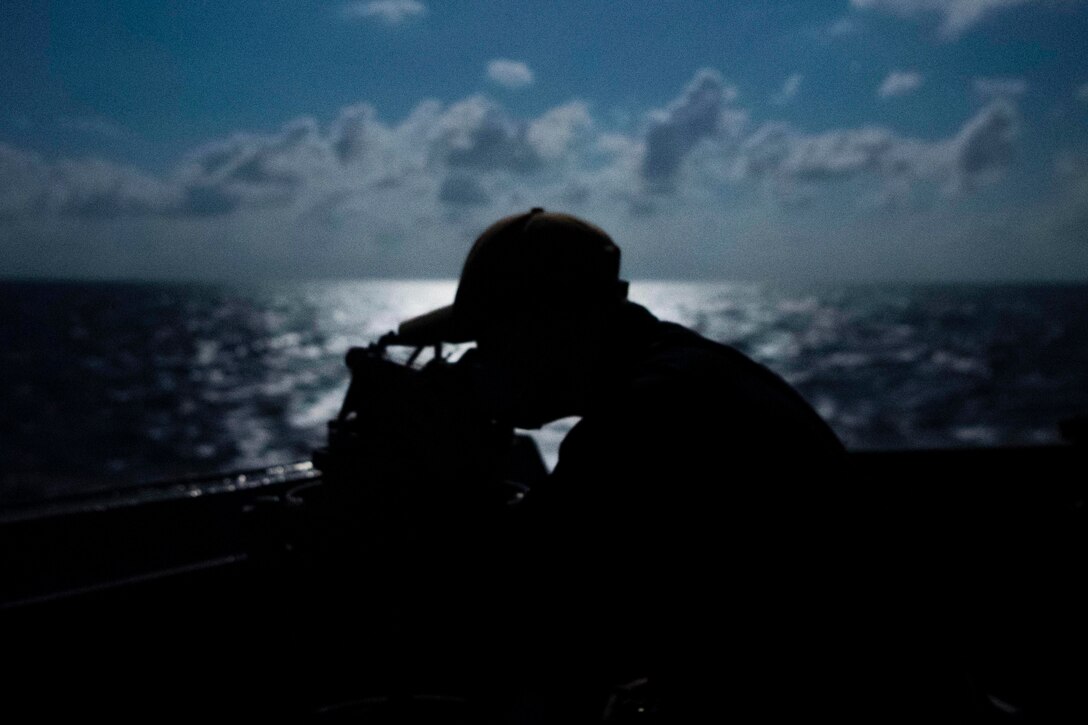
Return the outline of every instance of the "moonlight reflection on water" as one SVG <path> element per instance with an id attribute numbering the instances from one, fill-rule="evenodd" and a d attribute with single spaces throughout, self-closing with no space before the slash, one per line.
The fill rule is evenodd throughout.
<path id="1" fill-rule="evenodd" d="M 5 378 L 0 393 L 2 475 L 1 497 L 47 495 L 105 481 L 137 481 L 305 459 L 323 441 L 325 421 L 335 415 L 349 380 L 343 359 L 348 347 L 370 343 L 405 319 L 452 301 L 455 281 L 296 282 L 247 286 L 162 284 L 2 283 Z M 879 285 L 786 287 L 731 283 L 634 282 L 630 296 L 660 316 L 734 346 L 772 368 L 796 387 L 853 449 L 1046 443 L 1058 440 L 1056 421 L 1088 410 L 1088 330 L 1083 313 L 1084 286 L 929 286 Z M 547 459 L 554 464 L 559 441 L 573 422 L 570 418 L 535 434 Z"/>

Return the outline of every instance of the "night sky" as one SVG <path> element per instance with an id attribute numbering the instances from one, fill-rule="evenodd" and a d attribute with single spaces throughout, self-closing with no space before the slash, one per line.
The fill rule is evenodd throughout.
<path id="1" fill-rule="evenodd" d="M 190 279 L 456 276 L 471 240 L 493 219 L 536 206 L 579 214 L 605 227 L 623 250 L 625 275 L 671 279 L 991 281 L 1088 280 L 1088 2 L 1077 0 L 790 0 L 759 2 L 385 0 L 338 2 L 24 0 L 0 5 L 0 276 L 49 278 Z"/>

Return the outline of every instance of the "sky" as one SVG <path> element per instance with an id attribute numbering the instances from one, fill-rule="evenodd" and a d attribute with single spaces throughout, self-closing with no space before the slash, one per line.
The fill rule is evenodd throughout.
<path id="1" fill-rule="evenodd" d="M 25 278 L 198 279 L 454 277 L 476 235 L 497 218 L 538 206 L 580 215 L 608 230 L 622 250 L 624 274 L 630 278 L 857 281 L 1087 281 L 1088 277 L 1088 0 L 779 0 L 775 2 L 444 0 L 190 0 L 178 4 L 145 0 L 24 0 L 0 5 L 0 276 Z"/>

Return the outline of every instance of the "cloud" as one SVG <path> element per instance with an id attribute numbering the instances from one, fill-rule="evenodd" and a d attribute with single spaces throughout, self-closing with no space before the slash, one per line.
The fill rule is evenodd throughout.
<path id="1" fill-rule="evenodd" d="M 923 79 L 919 73 L 911 71 L 892 71 L 885 79 L 878 89 L 877 94 L 880 98 L 885 99 L 905 95 L 914 91 L 922 85 Z"/>
<path id="2" fill-rule="evenodd" d="M 587 104 L 577 100 L 549 109 L 535 118 L 519 119 L 485 96 L 472 96 L 448 105 L 426 100 L 398 124 L 386 124 L 369 104 L 348 105 L 325 129 L 312 118 L 297 118 L 271 134 L 240 133 L 192 149 L 175 169 L 161 178 L 100 160 L 45 162 L 39 156 L 7 146 L 0 147 L 0 214 L 109 216 L 216 217 L 253 211 L 322 208 L 326 214 L 367 205 L 365 199 L 411 194 L 460 207 L 485 205 L 500 198 L 530 198 L 540 194 L 583 200 L 610 197 L 648 210 L 649 200 L 635 201 L 640 194 L 706 195 L 715 184 L 767 183 L 784 198 L 804 187 L 814 191 L 827 184 L 871 175 L 886 189 L 902 191 L 919 182 L 938 182 L 947 190 L 962 191 L 995 178 L 1011 163 L 1019 128 L 1018 114 L 1009 100 L 996 99 L 968 120 L 952 138 L 934 141 L 911 140 L 879 127 L 844 128 L 809 135 L 785 123 L 769 121 L 752 130 L 745 111 L 732 105 L 737 93 L 715 70 L 701 70 L 670 104 L 647 113 L 640 132 L 600 133 Z"/>
<path id="3" fill-rule="evenodd" d="M 345 17 L 371 19 L 380 21 L 390 25 L 400 24 L 410 19 L 420 17 L 426 14 L 427 9 L 425 5 L 417 0 L 371 0 L 364 2 L 352 2 L 344 5 L 342 10 Z"/>
<path id="4" fill-rule="evenodd" d="M 296 118 L 272 133 L 239 133 L 192 149 L 174 169 L 158 177 L 130 167 L 95 159 L 48 161 L 31 152 L 0 145 L 0 216 L 148 217 L 206 219 L 275 210 L 301 216 L 320 208 L 322 218 L 369 208 L 380 198 L 394 207 L 408 199 L 440 216 L 443 203 L 459 208 L 501 204 L 503 199 L 575 199 L 586 204 L 609 199 L 629 209 L 653 209 L 652 194 L 707 199 L 719 185 L 762 184 L 784 199 L 805 188 L 807 194 L 836 183 L 871 175 L 886 192 L 905 193 L 917 183 L 934 183 L 958 193 L 1000 177 L 1012 161 L 1020 130 L 1018 112 L 1009 99 L 995 99 L 967 120 L 951 138 L 929 141 L 907 138 L 881 127 L 842 128 L 811 134 L 775 120 L 751 128 L 746 110 L 733 106 L 737 92 L 715 71 L 702 69 L 666 107 L 649 111 L 639 131 L 628 133 L 601 132 L 585 102 L 570 101 L 530 118 L 518 118 L 485 96 L 472 96 L 448 105 L 425 100 L 397 124 L 383 122 L 374 108 L 364 103 L 348 106 L 325 128 L 311 117 Z"/>
<path id="5" fill-rule="evenodd" d="M 770 244 L 791 215 L 842 207 L 836 218 L 852 217 L 861 203 L 910 201 L 940 191 L 948 201 L 1000 179 L 1014 162 L 1021 122 L 1011 98 L 991 100 L 946 137 L 922 140 L 876 126 L 843 127 L 814 133 L 777 120 L 753 123 L 734 90 L 717 71 L 702 70 L 669 102 L 644 114 L 631 131 L 617 132 L 596 119 L 591 106 L 577 99 L 524 118 L 481 94 L 447 104 L 423 99 L 407 116 L 390 123 L 368 104 L 348 105 L 328 124 L 303 116 L 266 133 L 239 132 L 191 149 L 176 166 L 159 175 L 98 159 L 47 160 L 30 151 L 0 144 L 0 238 L 48 246 L 48 229 L 55 229 L 60 250 L 73 233 L 117 250 L 119 235 L 159 250 L 139 257 L 150 266 L 121 270 L 130 275 L 155 274 L 163 254 L 174 260 L 172 269 L 219 271 L 228 262 L 246 270 L 258 260 L 272 273 L 305 268 L 311 274 L 338 274 L 349 267 L 365 274 L 449 274 L 455 272 L 468 241 L 494 218 L 533 206 L 571 210 L 595 219 L 656 261 L 658 273 L 686 274 L 680 260 L 699 257 L 699 250 L 662 251 L 661 238 L 714 239 L 724 226 L 736 225 Z M 12 230 L 38 229 L 30 236 Z"/>
<path id="6" fill-rule="evenodd" d="M 940 160 L 938 149 L 916 140 L 900 137 L 887 129 L 872 127 L 834 130 L 816 134 L 806 134 L 783 123 L 767 123 L 743 143 L 733 174 L 742 181 L 761 184 L 774 198 L 787 205 L 808 204 L 841 185 L 863 182 L 858 199 L 863 203 L 884 205 L 906 201 L 916 186 L 922 183 L 948 181 L 939 170 Z"/>
<path id="7" fill-rule="evenodd" d="M 642 176 L 650 185 L 664 191 L 670 188 L 685 157 L 700 141 L 712 138 L 731 129 L 725 116 L 726 104 L 737 97 L 737 89 L 725 83 L 718 71 L 704 69 L 699 71 L 680 96 L 665 108 L 650 113 L 645 140 L 645 153 L 642 165 Z"/>
<path id="8" fill-rule="evenodd" d="M 958 175 L 954 181 L 959 186 L 988 182 L 998 179 L 1015 156 L 1015 142 L 1020 132 L 1019 116 L 1014 106 L 1006 100 L 997 100 L 984 108 L 966 122 L 959 132 L 947 145 Z"/>
<path id="9" fill-rule="evenodd" d="M 803 75 L 796 73 L 791 75 L 785 80 L 781 89 L 772 99 L 772 103 L 776 105 L 786 105 L 795 98 L 799 91 L 801 83 L 803 79 Z"/>
<path id="10" fill-rule="evenodd" d="M 780 177 L 802 182 L 817 182 L 847 177 L 864 172 L 879 172 L 894 168 L 896 140 L 890 132 L 879 128 L 868 128 L 832 131 L 813 135 L 806 135 L 792 131 L 788 124 L 772 123 L 766 125 L 746 141 L 742 155 L 745 174 L 758 176 L 774 173 Z"/>
<path id="11" fill-rule="evenodd" d="M 592 127 L 592 119 L 587 105 L 579 101 L 573 101 L 545 112 L 541 117 L 530 122 L 527 128 L 527 139 L 539 158 L 550 160 L 559 159 L 568 153 L 578 136 Z"/>
<path id="12" fill-rule="evenodd" d="M 60 213 L 74 216 L 114 218 L 120 216 L 159 214 L 174 207 L 178 200 L 176 188 L 137 170 L 100 159 L 66 160 L 53 164 L 50 192 L 53 197 L 50 201 Z"/>
<path id="13" fill-rule="evenodd" d="M 922 17 L 936 17 L 939 22 L 939 31 L 942 37 L 948 40 L 955 39 L 971 29 L 987 17 L 1012 7 L 1040 1 L 1038 0 L 851 0 L 851 5 L 857 9 L 878 11 L 896 15 L 908 19 L 916 19 Z"/>
<path id="14" fill-rule="evenodd" d="M 997 100 L 969 118 L 954 136 L 945 140 L 926 141 L 900 136 L 889 130 L 877 127 L 835 130 L 816 134 L 806 134 L 780 122 L 766 123 L 742 143 L 735 169 L 736 178 L 765 182 L 776 193 L 787 198 L 795 197 L 800 189 L 810 190 L 821 185 L 870 177 L 879 182 L 882 201 L 903 197 L 915 184 L 930 182 L 938 184 L 948 193 L 959 193 L 998 179 L 1013 159 L 1019 130 L 1018 116 L 1013 105 Z"/>
<path id="15" fill-rule="evenodd" d="M 192 151 L 183 163 L 178 175 L 189 205 L 187 211 L 208 214 L 223 213 L 241 206 L 289 205 L 302 189 L 332 166 L 338 150 L 322 138 L 315 120 L 302 117 L 286 125 L 279 133 L 267 135 L 238 134 L 226 140 L 205 145 Z"/>
<path id="16" fill-rule="evenodd" d="M 450 167 L 482 170 L 501 170 L 517 172 L 530 172 L 540 167 L 540 158 L 528 137 L 528 125 L 509 116 L 496 104 L 481 96 L 475 96 L 452 105 L 436 122 L 432 131 L 431 152 Z"/>
<path id="17" fill-rule="evenodd" d="M 973 88 L 976 94 L 986 99 L 997 98 L 1017 98 L 1023 95 L 1027 90 L 1027 82 L 1021 78 L 989 78 L 981 77 L 974 79 Z"/>
<path id="18" fill-rule="evenodd" d="M 133 168 L 97 160 L 66 160 L 50 163 L 33 153 L 0 144 L 0 217 L 85 216 L 109 217 L 220 218 L 246 213 L 293 210 L 301 215 L 309 208 L 321 208 L 325 217 L 360 205 L 365 198 L 410 194 L 460 206 L 482 204 L 489 196 L 488 188 L 506 177 L 526 177 L 548 172 L 554 177 L 573 161 L 575 151 L 593 125 L 587 104 L 575 100 L 528 119 L 518 119 L 484 96 L 473 96 L 446 106 L 434 101 L 422 101 L 400 124 L 383 124 L 374 108 L 364 103 L 346 107 L 326 129 L 309 117 L 297 118 L 271 133 L 240 133 L 192 148 L 175 168 L 159 179 Z"/>
<path id="19" fill-rule="evenodd" d="M 377 117 L 375 109 L 368 104 L 359 104 L 343 108 L 330 131 L 332 149 L 337 159 L 345 164 L 359 161 L 365 157 L 375 141 L 371 136 Z"/>
<path id="20" fill-rule="evenodd" d="M 439 200 L 446 203 L 461 206 L 480 206 L 490 201 L 490 196 L 483 187 L 479 179 L 470 175 L 461 173 L 452 175 L 443 180 L 439 192 Z"/>
<path id="21" fill-rule="evenodd" d="M 53 216 L 92 217 L 113 217 L 133 215 L 161 214 L 175 207 L 180 199 L 177 187 L 136 170 L 99 159 L 45 161 L 37 154 L 0 144 L 0 218 Z"/>
<path id="22" fill-rule="evenodd" d="M 504 59 L 494 59 L 487 64 L 486 74 L 489 80 L 508 89 L 520 89 L 531 85 L 534 80 L 534 74 L 526 64 L 522 62 Z"/>
<path id="23" fill-rule="evenodd" d="M 1088 82 L 1079 86 L 1075 91 L 1075 95 L 1078 100 L 1084 102 L 1088 102 Z"/>

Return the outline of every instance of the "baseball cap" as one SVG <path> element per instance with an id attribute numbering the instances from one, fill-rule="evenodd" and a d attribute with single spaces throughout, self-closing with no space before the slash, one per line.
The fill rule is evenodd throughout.
<path id="1" fill-rule="evenodd" d="M 516 321 L 538 311 L 558 308 L 569 310 L 585 304 L 598 304 L 626 297 L 626 283 L 619 279 L 620 251 L 608 234 L 598 227 L 577 217 L 536 207 L 525 213 L 505 217 L 488 227 L 476 240 L 466 258 L 453 304 L 402 322 L 395 341 L 410 345 L 429 345 L 441 342 L 466 342 L 475 340 L 485 326 L 496 320 Z"/>

